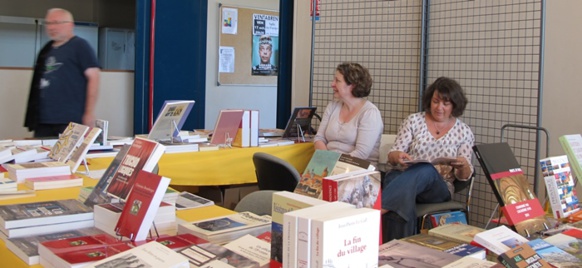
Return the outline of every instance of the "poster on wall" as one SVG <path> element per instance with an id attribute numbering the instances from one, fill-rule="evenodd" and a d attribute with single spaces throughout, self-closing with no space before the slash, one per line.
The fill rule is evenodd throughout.
<path id="1" fill-rule="evenodd" d="M 275 56 L 278 49 L 279 16 L 260 14 L 253 14 L 252 58 L 252 75 L 271 76 L 276 76 L 278 73 L 278 62 Z"/>
<path id="2" fill-rule="evenodd" d="M 220 46 L 219 49 L 219 72 L 222 73 L 234 73 L 235 57 L 235 51 L 234 47 Z"/>
<path id="3" fill-rule="evenodd" d="M 233 8 L 224 8 L 222 11 L 222 33 L 225 34 L 237 34 L 238 20 L 238 10 Z"/>

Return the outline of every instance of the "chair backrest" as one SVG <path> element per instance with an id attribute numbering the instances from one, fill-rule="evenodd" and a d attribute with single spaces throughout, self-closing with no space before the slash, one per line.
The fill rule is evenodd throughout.
<path id="1" fill-rule="evenodd" d="M 284 160 L 269 154 L 261 152 L 258 152 L 253 155 L 253 161 L 259 189 L 262 190 L 279 190 L 293 191 L 300 180 L 300 174 L 294 166 Z"/>
<path id="2" fill-rule="evenodd" d="M 278 192 L 273 190 L 260 190 L 251 193 L 243 197 L 237 204 L 234 209 L 234 211 L 239 212 L 249 211 L 258 215 L 272 215 L 272 199 L 273 193 Z"/>
<path id="3" fill-rule="evenodd" d="M 395 141 L 396 137 L 396 135 L 392 134 L 382 134 L 381 139 L 381 141 L 379 151 L 379 156 L 378 169 L 381 171 L 387 171 L 388 152 L 392 147 Z"/>

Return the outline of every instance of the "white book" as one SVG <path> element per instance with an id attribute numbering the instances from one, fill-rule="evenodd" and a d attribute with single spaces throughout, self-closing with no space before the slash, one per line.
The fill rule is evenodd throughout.
<path id="1" fill-rule="evenodd" d="M 257 110 L 251 110 L 250 113 L 250 145 L 251 147 L 255 147 L 259 146 L 259 111 Z"/>
<path id="2" fill-rule="evenodd" d="M 18 183 L 24 183 L 27 178 L 32 178 L 37 177 L 59 175 L 70 175 L 71 173 L 70 166 L 62 162 L 28 162 L 30 163 L 10 164 L 4 164 L 4 166 L 8 172 L 10 178 Z"/>
<path id="3" fill-rule="evenodd" d="M 214 201 L 199 196 L 186 191 L 182 191 L 178 196 L 175 203 L 176 203 L 176 208 L 177 210 L 181 210 L 201 207 L 214 205 Z"/>
<path id="4" fill-rule="evenodd" d="M 310 251 L 311 223 L 311 219 L 322 215 L 333 214 L 337 211 L 356 208 L 353 205 L 342 202 L 332 202 L 313 206 L 285 213 L 283 217 L 283 267 L 295 268 L 296 267 L 304 267 L 309 266 L 310 260 Z"/>
<path id="5" fill-rule="evenodd" d="M 52 224 L 45 224 L 34 226 L 6 229 L 0 228 L 0 231 L 9 239 L 23 237 L 33 235 L 40 235 L 79 229 L 84 228 L 89 228 L 94 226 L 94 222 L 92 218 L 88 220 L 82 220 L 74 221 Z"/>
<path id="6" fill-rule="evenodd" d="M 93 220 L 93 211 L 78 200 L 74 199 L 69 199 L 65 200 L 47 201 L 42 202 L 6 205 L 0 206 L 0 228 L 5 229 L 19 228 L 49 224 L 53 224 L 66 222 L 88 220 Z"/>
<path id="7" fill-rule="evenodd" d="M 240 123 L 238 131 L 232 143 L 233 146 L 240 147 L 249 147 L 251 143 L 251 133 L 251 111 L 249 110 L 244 110 L 242 116 L 241 123 Z"/>
<path id="8" fill-rule="evenodd" d="M 239 238 L 224 245 L 224 247 L 234 252 L 251 260 L 258 262 L 260 265 L 262 267 L 269 264 L 270 258 L 270 243 L 266 241 L 250 235 L 246 235 Z"/>
<path id="9" fill-rule="evenodd" d="M 83 160 L 85 160 L 85 157 L 90 147 L 94 142 L 97 137 L 101 132 L 101 129 L 97 128 L 92 128 L 88 131 L 87 131 L 80 144 L 80 145 L 75 148 L 69 158 L 66 162 L 71 168 L 71 173 L 75 173 Z"/>
<path id="10" fill-rule="evenodd" d="M 156 241 L 150 242 L 106 258 L 86 266 L 88 268 L 92 267 L 96 268 L 107 267 L 153 267 L 176 268 L 188 268 L 189 266 L 188 260 L 183 256 Z"/>
<path id="11" fill-rule="evenodd" d="M 529 242 L 526 238 L 510 229 L 504 225 L 500 225 L 500 226 L 478 233 L 474 236 L 474 241 L 481 245 L 485 247 L 494 253 L 500 255 L 509 250 L 521 244 Z"/>
<path id="12" fill-rule="evenodd" d="M 311 254 L 310 259 L 311 267 L 334 267 L 338 268 L 359 267 L 378 267 L 379 237 L 380 210 L 365 208 L 346 209 L 340 212 L 333 213 L 327 216 L 315 218 L 311 219 Z"/>

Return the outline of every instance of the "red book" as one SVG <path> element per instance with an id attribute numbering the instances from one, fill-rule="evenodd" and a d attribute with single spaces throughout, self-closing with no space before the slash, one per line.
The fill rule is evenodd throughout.
<path id="1" fill-rule="evenodd" d="M 241 124 L 242 119 L 244 111 L 242 110 L 221 110 L 216 122 L 215 126 L 210 143 L 219 145 L 220 144 L 230 144 L 235 138 Z"/>
<path id="2" fill-rule="evenodd" d="M 175 251 L 177 251 L 190 246 L 206 243 L 210 242 L 206 240 L 192 234 L 184 233 L 185 234 L 180 234 L 172 236 L 165 236 L 159 237 L 156 241 Z"/>
<path id="3" fill-rule="evenodd" d="M 128 197 L 115 229 L 117 234 L 129 238 L 133 241 L 140 241 L 145 240 L 153 222 L 155 216 L 171 179 L 141 170 L 139 172 L 132 190 Z"/>
<path id="4" fill-rule="evenodd" d="M 166 147 L 154 141 L 138 137 L 135 139 L 114 175 L 107 189 L 108 194 L 123 201 L 126 200 L 136 180 L 137 173 L 141 170 L 151 172 L 163 154 Z"/>

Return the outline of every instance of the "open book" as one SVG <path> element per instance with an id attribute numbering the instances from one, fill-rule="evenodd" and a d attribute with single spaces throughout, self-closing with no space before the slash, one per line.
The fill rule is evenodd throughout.
<path id="1" fill-rule="evenodd" d="M 431 161 L 424 159 L 408 160 L 404 160 L 404 164 L 405 163 L 409 165 L 420 163 L 430 163 L 434 165 L 438 164 L 445 165 L 452 165 L 450 164 L 457 161 L 457 159 L 456 158 L 448 157 L 438 157 L 440 158 L 436 158 Z"/>

